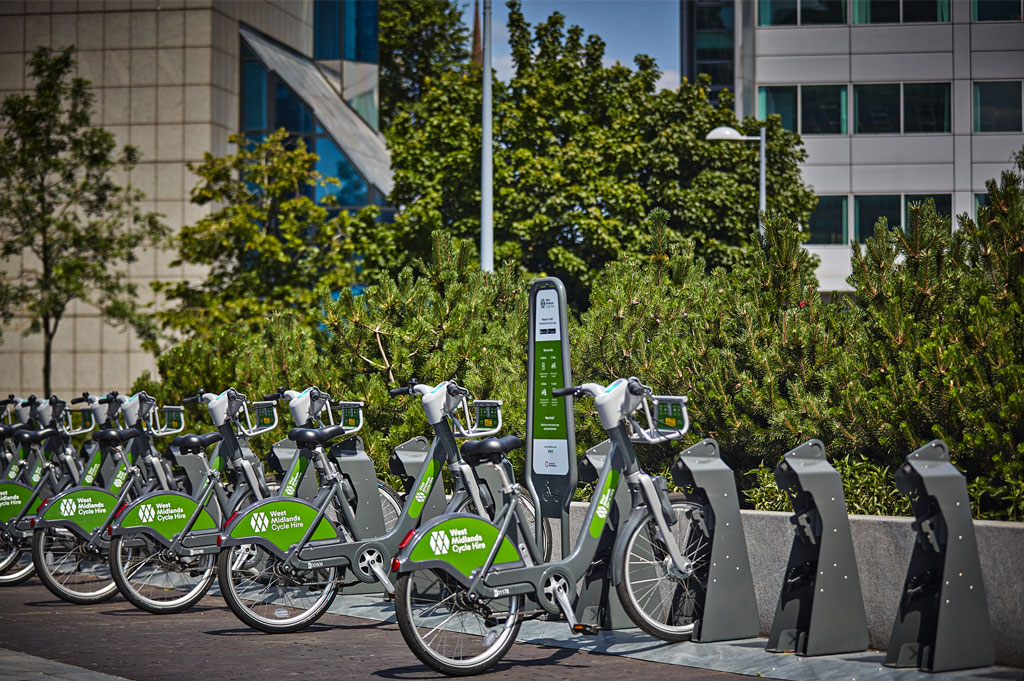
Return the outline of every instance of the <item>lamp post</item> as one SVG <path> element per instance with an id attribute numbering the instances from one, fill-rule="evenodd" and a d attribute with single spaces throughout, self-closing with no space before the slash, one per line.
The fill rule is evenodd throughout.
<path id="1" fill-rule="evenodd" d="M 742 135 L 738 130 L 728 126 L 719 126 L 710 131 L 706 136 L 706 140 L 713 141 L 759 141 L 759 229 L 763 237 L 764 225 L 760 215 L 766 212 L 766 126 L 761 126 L 759 135 L 755 136 Z"/>
<path id="2" fill-rule="evenodd" d="M 491 39 L 491 0 L 484 0 L 483 21 L 483 75 L 482 98 L 482 146 L 481 169 L 481 240 L 480 247 L 481 269 L 485 272 L 493 272 L 493 193 L 492 176 L 493 172 L 492 149 L 492 104 Z"/>

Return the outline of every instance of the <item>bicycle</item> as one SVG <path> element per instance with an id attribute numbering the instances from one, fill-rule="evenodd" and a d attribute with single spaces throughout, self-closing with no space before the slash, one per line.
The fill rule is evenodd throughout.
<path id="1" fill-rule="evenodd" d="M 0 480 L 8 480 L 8 473 L 13 468 L 13 480 L 17 475 L 19 469 L 15 468 L 22 458 L 14 440 L 14 433 L 18 430 L 26 428 L 30 425 L 30 414 L 28 410 L 18 408 L 22 400 L 11 393 L 6 399 L 0 401 L 4 414 L 3 418 L 4 423 L 0 424 Z"/>
<path id="2" fill-rule="evenodd" d="M 106 425 L 111 425 L 115 411 L 121 411 L 129 428 L 101 428 L 93 436 L 101 458 L 94 467 L 103 486 L 93 486 L 83 479 L 81 483 L 44 500 L 31 523 L 33 529 L 32 553 L 36 574 L 51 593 L 69 602 L 83 604 L 103 602 L 117 593 L 117 586 L 108 568 L 109 528 L 118 512 L 132 499 L 155 490 L 170 490 L 176 481 L 152 444 L 152 438 L 173 434 L 173 430 L 160 427 L 159 421 L 148 422 L 157 401 L 142 391 L 125 399 L 114 391 L 92 405 L 99 414 L 107 404 Z M 88 394 L 72 401 L 89 401 Z"/>
<path id="3" fill-rule="evenodd" d="M 31 395 L 15 408 L 20 411 L 19 420 L 25 423 L 35 422 L 40 428 L 34 429 L 27 425 L 15 431 L 14 436 L 19 457 L 9 468 L 7 479 L 0 483 L 0 585 L 10 586 L 18 584 L 30 578 L 35 570 L 31 556 L 32 523 L 40 499 L 47 499 L 62 490 L 80 483 L 82 475 L 81 463 L 76 459 L 71 443 L 71 437 L 86 431 L 75 431 L 66 412 L 66 403 L 54 395 L 45 401 Z"/>
<path id="4" fill-rule="evenodd" d="M 187 470 L 193 493 L 169 492 L 142 497 L 125 509 L 111 528 L 110 568 L 121 592 L 136 607 L 158 615 L 180 612 L 197 603 L 208 591 L 216 574 L 217 536 L 224 520 L 238 510 L 261 498 L 266 485 L 261 469 L 247 460 L 240 442 L 277 426 L 276 410 L 271 399 L 287 399 L 294 419 L 303 426 L 318 422 L 323 411 L 331 409 L 315 387 L 301 392 L 281 390 L 254 404 L 259 415 L 257 428 L 252 425 L 244 395 L 231 389 L 218 396 L 208 393 L 184 400 L 189 403 L 200 400 L 204 401 L 219 431 L 200 435 L 187 435 L 175 439 L 171 449 L 178 449 L 175 462 Z M 294 458 L 285 477 L 291 494 L 301 496 L 311 483 L 315 487 L 315 477 L 299 459 Z M 205 449 L 218 443 L 219 455 L 236 474 L 235 482 L 225 484 L 218 469 L 205 458 Z M 233 401 L 238 409 L 221 410 L 221 405 Z M 225 445 L 224 434 L 234 436 Z"/>
<path id="5" fill-rule="evenodd" d="M 500 403 L 480 401 L 476 408 L 487 410 L 494 427 L 480 431 L 469 417 L 468 392 L 450 380 L 431 386 L 411 381 L 409 386 L 391 390 L 391 396 L 420 395 L 427 419 L 434 429 L 435 439 L 406 499 L 396 523 L 386 534 L 360 523 L 345 485 L 344 468 L 324 453 L 328 442 L 353 433 L 339 426 L 317 429 L 293 429 L 288 435 L 302 449 L 310 450 L 326 484 L 311 503 L 294 500 L 266 500 L 246 509 L 230 521 L 222 534 L 222 551 L 218 561 L 219 582 L 226 602 L 238 618 L 253 628 L 270 633 L 294 632 L 316 621 L 328 609 L 342 586 L 343 570 L 350 570 L 359 583 L 378 584 L 390 595 L 395 591 L 385 569 L 388 560 L 408 541 L 417 526 L 432 515 L 434 507 L 429 501 L 437 493 L 442 466 L 447 463 L 456 484 L 448 508 L 488 509 L 482 487 L 474 471 L 460 459 L 455 438 L 492 434 L 501 429 Z M 256 546 L 258 560 L 239 552 L 242 547 Z M 327 515 L 332 509 L 340 512 L 336 523 Z"/>
<path id="6" fill-rule="evenodd" d="M 502 476 L 502 491 L 509 503 L 492 521 L 464 514 L 445 514 L 422 526 L 393 560 L 392 569 L 396 574 L 396 616 L 403 637 L 416 657 L 436 671 L 449 675 L 467 675 L 482 672 L 497 663 L 511 647 L 525 618 L 562 614 L 573 633 L 594 634 L 597 628 L 577 623 L 573 606 L 576 584 L 592 569 L 618 485 L 624 478 L 633 497 L 632 512 L 616 535 L 610 557 L 610 579 L 627 614 L 642 630 L 664 640 L 687 640 L 693 631 L 693 594 L 701 587 L 694 578 L 696 532 L 688 514 L 696 505 L 670 499 L 666 480 L 641 471 L 633 447 L 634 442 L 660 443 L 680 438 L 689 428 L 685 397 L 656 396 L 636 378 L 618 379 L 606 387 L 593 383 L 551 391 L 553 397 L 590 395 L 613 447 L 606 457 L 574 549 L 559 561 L 545 561 L 527 528 L 517 502 L 520 488 L 505 475 L 501 464 L 510 451 L 523 443 L 491 438 L 462 445 L 462 455 L 467 461 L 492 467 Z M 540 609 L 525 611 L 526 596 L 536 601 Z M 641 409 L 648 423 L 642 427 L 632 416 Z M 515 541 L 510 533 L 518 526 L 523 543 Z"/>

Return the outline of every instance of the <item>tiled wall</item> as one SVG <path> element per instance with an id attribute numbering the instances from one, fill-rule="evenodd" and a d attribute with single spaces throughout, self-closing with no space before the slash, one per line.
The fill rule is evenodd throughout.
<path id="1" fill-rule="evenodd" d="M 26 60 L 39 44 L 59 48 L 76 45 L 79 75 L 91 81 L 96 99 L 94 121 L 112 132 L 119 143 L 138 146 L 143 160 L 127 179 L 148 196 L 144 208 L 159 211 L 174 230 L 198 220 L 205 211 L 188 200 L 196 178 L 186 169 L 187 162 L 200 162 L 206 150 L 218 156 L 228 152 L 227 138 L 238 128 L 239 38 L 237 28 L 240 20 L 305 54 L 312 53 L 312 0 L 271 2 L 228 0 L 133 0 L 109 1 L 65 0 L 15 2 L 0 0 L 0 98 L 26 87 Z M 73 302 L 59 328 L 53 351 L 52 390 L 64 397 L 85 391 L 127 390 L 142 371 L 155 371 L 155 358 L 142 350 L 134 334 L 105 325 L 91 306 Z M 42 337 L 21 337 L 24 320 L 15 319 L 4 331 L 0 353 L 0 394 L 42 392 Z M 173 250 L 138 249 L 138 261 L 129 266 L 128 275 L 139 285 L 141 302 L 152 301 L 150 281 L 203 277 L 202 268 L 170 266 L 177 253 Z M 16 258 L 5 265 L 7 276 L 15 276 L 22 263 Z"/>

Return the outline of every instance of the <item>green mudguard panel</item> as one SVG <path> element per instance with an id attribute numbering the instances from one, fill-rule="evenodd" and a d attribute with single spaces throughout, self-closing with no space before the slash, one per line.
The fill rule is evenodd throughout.
<path id="1" fill-rule="evenodd" d="M 87 534 L 93 532 L 117 508 L 118 498 L 104 489 L 93 487 L 78 487 L 61 493 L 50 499 L 37 517 L 36 526 L 40 526 L 41 522 L 67 521 L 79 527 Z"/>
<path id="2" fill-rule="evenodd" d="M 315 521 L 318 509 L 303 500 L 278 498 L 258 502 L 239 514 L 227 529 L 225 533 L 229 540 L 223 544 L 238 544 L 256 541 L 270 545 L 286 553 L 291 546 L 301 541 L 311 523 Z M 340 535 L 328 520 L 322 519 L 313 532 L 310 540 L 335 539 Z"/>
<path id="3" fill-rule="evenodd" d="M 117 533 L 122 533 L 135 528 L 145 528 L 161 536 L 169 541 L 185 530 L 198 505 L 196 500 L 180 492 L 158 492 L 143 497 L 129 505 L 120 515 Z M 218 525 L 204 507 L 189 531 L 217 529 Z"/>
<path id="4" fill-rule="evenodd" d="M 15 482 L 2 482 L 0 485 L 0 522 L 5 523 L 20 513 L 22 509 L 32 496 L 33 488 L 21 483 Z"/>
<path id="5" fill-rule="evenodd" d="M 499 529 L 487 520 L 468 514 L 450 514 L 428 524 L 418 531 L 414 543 L 407 548 L 408 559 L 403 565 L 403 570 L 414 567 L 428 567 L 439 563 L 468 578 L 473 571 L 484 564 L 499 534 Z M 519 552 L 509 538 L 505 536 L 495 558 L 494 565 L 519 562 L 521 558 Z"/>

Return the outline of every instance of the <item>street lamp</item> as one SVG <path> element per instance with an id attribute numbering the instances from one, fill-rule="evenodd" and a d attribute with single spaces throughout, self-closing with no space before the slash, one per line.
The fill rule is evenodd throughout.
<path id="1" fill-rule="evenodd" d="M 760 145 L 759 154 L 759 213 L 765 213 L 766 209 L 766 127 L 762 126 L 758 136 L 745 136 L 734 128 L 727 126 L 719 126 L 710 131 L 706 136 L 706 140 L 713 141 L 759 141 Z M 763 222 L 759 216 L 759 228 L 763 236 L 764 230 Z"/>

